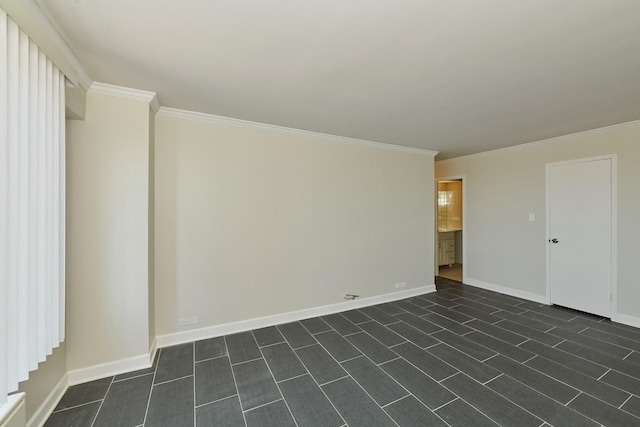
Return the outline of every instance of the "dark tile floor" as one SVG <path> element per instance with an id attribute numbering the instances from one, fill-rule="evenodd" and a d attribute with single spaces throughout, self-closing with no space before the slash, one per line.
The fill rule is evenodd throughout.
<path id="1" fill-rule="evenodd" d="M 45 426 L 327 426 L 547 426 L 640 426 L 640 330 L 572 310 L 547 306 L 438 278 L 438 292 L 395 302 L 162 349 L 153 368 L 70 387 Z"/>

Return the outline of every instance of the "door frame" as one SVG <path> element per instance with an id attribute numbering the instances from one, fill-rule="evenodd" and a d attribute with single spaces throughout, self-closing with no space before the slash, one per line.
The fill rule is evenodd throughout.
<path id="1" fill-rule="evenodd" d="M 456 175 L 454 176 L 448 176 L 435 178 L 435 218 L 434 225 L 435 233 L 434 254 L 435 276 L 439 276 L 438 247 L 438 226 L 437 222 L 438 206 L 437 202 L 438 200 L 438 181 L 457 180 L 462 180 L 462 281 L 463 283 L 467 282 L 467 242 L 466 240 L 467 236 L 465 232 L 467 229 L 467 209 L 466 186 L 466 175 Z"/>
<path id="2" fill-rule="evenodd" d="M 576 159 L 566 161 L 546 163 L 546 192 L 545 196 L 546 208 L 546 236 L 545 240 L 546 248 L 546 303 L 551 306 L 551 281 L 550 272 L 551 256 L 550 245 L 548 241 L 551 237 L 550 222 L 550 192 L 551 184 L 550 179 L 551 167 L 556 166 L 602 160 L 611 160 L 611 302 L 611 321 L 618 321 L 617 296 L 618 292 L 617 273 L 617 212 L 618 208 L 617 195 L 617 154 L 610 154 L 599 156 Z"/>

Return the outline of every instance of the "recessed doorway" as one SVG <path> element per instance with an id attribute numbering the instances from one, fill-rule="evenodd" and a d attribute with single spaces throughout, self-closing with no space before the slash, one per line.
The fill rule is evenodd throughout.
<path id="1" fill-rule="evenodd" d="M 463 270 L 463 202 L 464 186 L 462 178 L 453 178 L 451 179 L 441 179 L 437 181 L 437 197 L 436 204 L 437 210 L 436 251 L 436 276 L 447 279 L 462 282 L 464 277 Z"/>

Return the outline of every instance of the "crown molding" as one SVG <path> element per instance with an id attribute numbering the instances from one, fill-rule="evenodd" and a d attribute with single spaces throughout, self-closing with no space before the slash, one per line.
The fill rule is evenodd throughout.
<path id="1" fill-rule="evenodd" d="M 148 103 L 155 113 L 159 110 L 160 106 L 156 93 L 147 91 L 119 86 L 103 83 L 93 82 L 87 93 L 92 93 L 118 97 L 126 99 L 141 101 Z"/>
<path id="2" fill-rule="evenodd" d="M 557 143 L 581 137 L 588 136 L 623 128 L 638 126 L 640 125 L 640 119 L 628 122 L 622 123 L 578 132 L 546 139 L 492 150 L 467 155 L 448 159 L 440 160 L 436 161 L 439 163 L 454 162 L 467 160 L 484 157 L 507 152 L 517 151 L 540 146 Z"/>
<path id="3" fill-rule="evenodd" d="M 44 12 L 36 1 L 32 0 L 13 1 L 7 0 L 0 0 L 0 4 L 18 24 L 50 58 L 70 79 L 74 85 L 78 84 L 87 90 L 91 85 L 93 80 L 54 25 L 54 21 Z"/>
<path id="4" fill-rule="evenodd" d="M 243 128 L 256 129 L 271 132 L 295 136 L 311 138 L 331 142 L 361 145 L 378 148 L 424 155 L 435 157 L 439 153 L 436 151 L 428 150 L 391 144 L 346 137 L 280 126 L 249 121 L 203 113 L 166 107 L 162 106 L 158 111 L 158 115 L 162 116 L 196 121 L 208 123 L 225 125 Z"/>
<path id="5" fill-rule="evenodd" d="M 161 107 L 157 96 L 158 95 L 154 96 L 150 102 L 150 107 L 155 115 L 157 113 Z"/>

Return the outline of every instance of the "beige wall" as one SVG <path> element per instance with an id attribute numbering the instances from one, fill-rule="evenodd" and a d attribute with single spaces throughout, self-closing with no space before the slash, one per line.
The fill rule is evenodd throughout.
<path id="1" fill-rule="evenodd" d="M 29 379 L 19 384 L 19 392 L 26 392 L 26 417 L 28 421 L 43 403 L 58 383 L 67 374 L 66 355 L 66 347 L 64 342 L 59 347 L 53 350 L 52 354 L 48 356 L 46 360 L 38 365 L 38 369 L 29 373 Z"/>
<path id="2" fill-rule="evenodd" d="M 432 156 L 395 151 L 350 144 L 333 143 L 257 130 L 169 117 L 159 114 L 156 119 L 156 334 L 176 333 L 178 318 L 199 316 L 203 327 L 341 302 L 343 292 L 350 292 L 366 297 L 393 292 L 395 282 L 407 282 L 406 289 L 433 284 L 434 198 Z"/>
<path id="3" fill-rule="evenodd" d="M 149 331 L 148 219 L 149 187 L 149 104 L 144 102 L 91 93 L 87 97 L 85 121 L 67 121 L 67 362 L 69 370 L 80 369 L 148 353 Z"/>
<path id="4" fill-rule="evenodd" d="M 465 175 L 466 203 L 465 207 L 466 219 L 464 232 L 466 237 L 466 257 L 463 261 L 466 266 L 468 278 L 542 296 L 546 293 L 545 163 L 618 153 L 618 310 L 620 314 L 640 317 L 640 288 L 637 284 L 640 276 L 640 193 L 638 187 L 640 177 L 640 124 L 630 126 L 612 128 L 566 138 L 553 143 L 532 145 L 525 148 L 499 151 L 484 155 L 436 162 L 436 177 Z M 528 213 L 536 214 L 536 222 L 528 222 Z"/>

